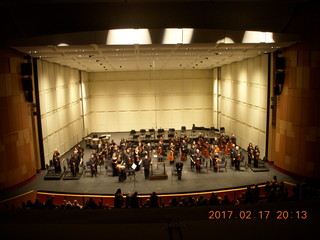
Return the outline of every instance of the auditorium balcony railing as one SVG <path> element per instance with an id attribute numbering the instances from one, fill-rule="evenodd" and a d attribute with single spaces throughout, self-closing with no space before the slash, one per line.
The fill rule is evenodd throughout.
<path id="1" fill-rule="evenodd" d="M 29 199 L 32 203 L 38 198 L 41 202 L 45 203 L 47 199 L 51 197 L 55 205 L 62 205 L 64 200 L 69 201 L 73 203 L 75 199 L 80 205 L 85 206 L 86 202 L 91 199 L 94 200 L 97 205 L 100 203 L 104 206 L 113 207 L 114 205 L 114 195 L 91 195 L 63 193 L 38 191 L 31 191 L 20 195 L 0 202 L 0 208 L 2 209 L 10 207 L 10 208 L 15 207 L 20 208 L 23 202 L 26 203 Z M 247 187 L 240 187 L 236 188 L 219 190 L 200 192 L 184 193 L 162 194 L 157 194 L 159 201 L 159 206 L 169 206 L 171 201 L 174 197 L 179 202 L 183 199 L 187 201 L 189 197 L 196 199 L 201 196 L 207 199 L 209 199 L 213 193 L 218 195 L 216 197 L 223 199 L 227 195 L 230 201 L 230 202 L 235 201 L 245 194 Z M 288 190 L 288 196 L 292 196 L 292 191 L 294 184 L 285 181 L 285 186 Z M 260 198 L 266 198 L 264 190 L 265 184 L 258 184 L 260 191 Z M 141 200 L 141 206 L 150 198 L 150 195 L 138 195 Z M 124 193 L 124 199 L 126 196 Z M 253 189 L 253 186 L 250 187 Z"/>

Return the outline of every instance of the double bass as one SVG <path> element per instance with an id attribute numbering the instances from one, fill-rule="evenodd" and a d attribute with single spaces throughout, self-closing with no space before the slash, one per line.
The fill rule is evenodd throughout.
<path id="1" fill-rule="evenodd" d="M 174 149 L 171 148 L 169 152 L 168 159 L 169 162 L 170 160 L 170 163 L 173 163 L 174 159 Z"/>

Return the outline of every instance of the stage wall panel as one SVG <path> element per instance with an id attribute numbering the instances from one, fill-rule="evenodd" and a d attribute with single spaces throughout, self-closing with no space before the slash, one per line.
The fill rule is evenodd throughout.
<path id="1" fill-rule="evenodd" d="M 193 124 L 209 127 L 212 127 L 212 74 L 211 70 L 188 70 L 184 71 L 179 70 L 166 71 L 141 71 L 119 72 L 95 73 L 88 73 L 89 104 L 90 114 L 90 132 L 104 132 L 109 131 L 114 132 L 121 131 L 125 131 L 155 128 L 174 128 L 179 129 L 183 126 L 187 126 L 189 130 Z"/>

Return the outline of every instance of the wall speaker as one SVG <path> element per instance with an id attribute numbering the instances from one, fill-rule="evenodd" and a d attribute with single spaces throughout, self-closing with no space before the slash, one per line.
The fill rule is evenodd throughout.
<path id="1" fill-rule="evenodd" d="M 278 71 L 276 72 L 275 81 L 277 85 L 279 84 L 283 85 L 284 83 L 285 77 L 285 73 L 282 71 Z"/>
<path id="2" fill-rule="evenodd" d="M 33 92 L 31 91 L 26 91 L 25 93 L 25 97 L 27 102 L 33 102 Z"/>
<path id="3" fill-rule="evenodd" d="M 285 58 L 283 57 L 277 57 L 275 61 L 275 64 L 276 70 L 280 69 L 284 69 L 285 67 Z"/>
<path id="4" fill-rule="evenodd" d="M 28 78 L 23 78 L 22 81 L 23 91 L 33 91 L 32 80 L 30 77 L 26 77 Z"/>
<path id="5" fill-rule="evenodd" d="M 28 75 L 28 76 L 32 75 L 32 64 L 30 63 L 22 63 L 21 66 L 21 74 L 24 75 Z"/>
<path id="6" fill-rule="evenodd" d="M 274 86 L 274 95 L 280 95 L 281 93 L 281 85 L 278 85 L 278 84 Z"/>

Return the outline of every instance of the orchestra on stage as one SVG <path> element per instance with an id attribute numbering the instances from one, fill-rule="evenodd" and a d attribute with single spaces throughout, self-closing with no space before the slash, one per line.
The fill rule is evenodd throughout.
<path id="1" fill-rule="evenodd" d="M 121 138 L 119 144 L 104 135 L 99 138 L 97 136 L 85 138 L 86 148 L 90 148 L 91 152 L 87 157 L 83 147 L 79 144 L 74 149 L 69 159 L 67 159 L 67 165 L 72 176 L 77 176 L 85 171 L 90 172 L 92 177 L 96 177 L 103 164 L 105 170 L 112 171 L 112 176 L 118 177 L 119 182 L 124 182 L 129 177 L 135 176 L 135 173 L 143 169 L 145 178 L 148 179 L 150 175 L 150 166 L 153 161 L 160 162 L 168 162 L 175 170 L 178 175 L 178 179 L 181 180 L 182 174 L 182 170 L 184 163 L 190 163 L 191 169 L 200 174 L 205 169 L 212 169 L 213 172 L 218 172 L 223 166 L 226 170 L 227 158 L 230 158 L 231 167 L 236 171 L 240 171 L 241 164 L 250 167 L 258 167 L 259 160 L 261 163 L 259 147 L 254 146 L 250 143 L 246 151 L 240 148 L 234 135 L 229 136 L 222 132 L 217 136 L 210 138 L 200 132 L 197 136 L 192 138 L 186 135 L 180 136 L 174 136 L 166 140 L 161 136 L 158 140 L 150 141 L 138 139 L 134 141 L 130 139 Z M 52 162 L 56 172 L 61 172 L 60 152 L 55 148 L 53 155 Z M 248 160 L 244 162 L 246 155 Z M 63 166 L 65 172 L 67 167 Z"/>

